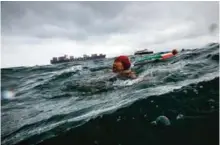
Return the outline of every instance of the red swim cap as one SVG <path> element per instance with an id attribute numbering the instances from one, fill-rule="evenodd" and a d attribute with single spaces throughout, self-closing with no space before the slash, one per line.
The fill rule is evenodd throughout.
<path id="1" fill-rule="evenodd" d="M 129 58 L 126 56 L 120 56 L 116 58 L 115 61 L 116 62 L 122 62 L 124 69 L 127 70 L 130 68 L 131 64 Z"/>

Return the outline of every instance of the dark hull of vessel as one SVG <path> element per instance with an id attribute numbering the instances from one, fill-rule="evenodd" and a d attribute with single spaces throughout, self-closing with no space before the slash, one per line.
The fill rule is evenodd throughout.
<path id="1" fill-rule="evenodd" d="M 148 54 L 152 54 L 153 52 L 154 51 L 143 52 L 145 51 L 141 52 L 135 52 L 135 55 L 139 55 Z"/>

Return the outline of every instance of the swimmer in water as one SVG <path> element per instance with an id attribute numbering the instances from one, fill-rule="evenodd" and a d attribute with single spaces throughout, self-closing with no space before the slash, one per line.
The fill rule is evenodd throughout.
<path id="1" fill-rule="evenodd" d="M 131 70 L 131 63 L 128 57 L 129 56 L 122 56 L 124 55 L 117 57 L 114 61 L 113 66 L 112 68 L 113 72 L 118 74 L 118 77 L 126 78 L 131 79 L 136 79 L 137 77 L 136 73 L 135 72 Z M 173 49 L 170 53 L 160 54 L 158 55 L 157 53 L 156 58 L 154 55 L 154 58 L 151 58 L 149 59 L 160 60 L 158 61 L 168 59 L 178 54 L 178 51 L 175 49 Z"/>
<path id="2" fill-rule="evenodd" d="M 173 49 L 172 52 L 168 53 L 162 54 L 160 60 L 164 60 L 172 57 L 178 54 L 178 51 L 175 49 Z"/>
<path id="3" fill-rule="evenodd" d="M 120 56 L 116 58 L 113 64 L 113 65 L 112 69 L 114 73 L 117 73 L 119 77 L 127 78 L 132 79 L 136 79 L 137 77 L 134 71 L 131 70 L 131 63 L 128 57 L 126 56 Z"/>

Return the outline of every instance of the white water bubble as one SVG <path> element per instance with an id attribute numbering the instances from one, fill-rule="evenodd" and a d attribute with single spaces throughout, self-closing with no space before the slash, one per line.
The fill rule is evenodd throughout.
<path id="1" fill-rule="evenodd" d="M 178 116 L 176 118 L 177 120 L 185 118 L 184 117 L 184 115 L 182 114 L 178 114 Z"/>
<path id="2" fill-rule="evenodd" d="M 216 101 L 213 99 L 209 99 L 208 102 L 210 103 L 214 103 Z"/>
<path id="3" fill-rule="evenodd" d="M 95 139 L 94 144 L 98 145 L 98 140 L 97 142 Z"/>
<path id="4" fill-rule="evenodd" d="M 198 94 L 198 92 L 195 88 L 193 91 L 197 94 Z"/>
<path id="5" fill-rule="evenodd" d="M 158 117 L 157 117 L 155 121 L 151 122 L 153 125 L 160 125 L 167 126 L 171 125 L 171 123 L 169 119 L 165 116 L 160 116 Z"/>
<path id="6" fill-rule="evenodd" d="M 188 93 L 187 90 L 182 91 L 186 94 Z"/>
<path id="7" fill-rule="evenodd" d="M 119 116 L 116 121 L 119 122 L 121 119 L 121 117 Z"/>
<path id="8" fill-rule="evenodd" d="M 157 125 L 157 122 L 156 121 L 152 121 L 151 124 L 156 125 Z"/>

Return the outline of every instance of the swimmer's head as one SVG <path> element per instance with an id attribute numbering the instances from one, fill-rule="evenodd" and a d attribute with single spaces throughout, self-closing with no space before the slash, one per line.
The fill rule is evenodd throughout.
<path id="1" fill-rule="evenodd" d="M 113 72 L 118 73 L 116 72 L 120 72 L 124 70 L 124 67 L 122 63 L 123 62 L 117 61 L 113 63 L 113 69 L 112 67 Z"/>
<path id="2" fill-rule="evenodd" d="M 112 69 L 114 73 L 115 71 L 115 73 L 130 69 L 131 65 L 129 58 L 126 56 L 120 56 L 116 58 L 113 64 L 113 68 Z"/>
<path id="3" fill-rule="evenodd" d="M 179 52 L 175 49 L 173 49 L 172 52 L 173 55 L 175 55 Z"/>

